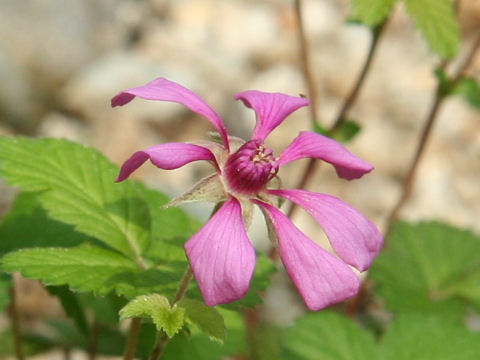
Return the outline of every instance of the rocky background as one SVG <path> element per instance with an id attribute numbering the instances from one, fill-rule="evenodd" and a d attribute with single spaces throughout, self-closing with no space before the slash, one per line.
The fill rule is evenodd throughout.
<path id="1" fill-rule="evenodd" d="M 161 76 L 178 82 L 197 92 L 223 117 L 231 134 L 248 138 L 254 123 L 253 112 L 232 99 L 235 93 L 249 89 L 283 92 L 295 95 L 308 93 L 299 66 L 296 21 L 291 0 L 1 0 L 0 8 L 0 135 L 63 137 L 94 146 L 119 165 L 134 151 L 162 142 L 202 139 L 211 128 L 207 122 L 178 105 L 137 100 L 122 108 L 110 108 L 110 98 L 123 89 L 140 85 Z M 365 85 L 350 115 L 362 125 L 362 131 L 347 147 L 375 166 L 377 170 L 360 180 L 349 182 L 337 178 L 331 166 L 322 166 L 310 183 L 308 189 L 336 195 L 363 212 L 382 228 L 388 214 L 400 195 L 402 178 L 412 158 L 433 97 L 435 82 L 433 68 L 438 62 L 399 4 L 386 28 Z M 480 232 L 480 114 L 459 98 L 450 98 L 443 106 L 421 162 L 412 196 L 400 215 L 411 220 L 438 219 Z M 304 0 L 305 26 L 310 45 L 313 75 L 319 90 L 320 122 L 326 126 L 331 124 L 357 76 L 365 58 L 371 38 L 367 28 L 346 23 L 350 10 L 348 0 Z M 179 194 L 211 170 L 208 165 L 195 163 L 175 171 L 161 171 L 148 164 L 135 173 L 135 177 L 172 196 Z M 26 326 L 34 326 L 37 318 L 58 313 L 61 307 L 45 295 L 35 282 L 22 282 L 20 304 Z M 278 153 L 301 131 L 309 128 L 309 109 L 300 109 L 269 137 L 269 145 Z M 459 58 L 465 53 L 473 34 L 480 29 L 480 0 L 463 0 L 460 14 L 464 41 Z M 281 285 L 266 296 L 274 318 L 285 302 L 296 303 Z M 322 243 L 323 235 L 312 219 L 298 210 L 294 220 L 305 232 Z M 287 187 L 295 186 L 306 161 L 287 166 L 279 175 Z M 260 249 L 267 249 L 266 232 L 259 220 L 254 222 L 251 233 Z M 0 183 L 0 214 L 7 210 L 14 196 L 14 191 Z M 211 211 L 207 205 L 187 208 L 204 220 Z M 480 54 L 470 69 L 470 75 L 480 78 Z M 284 321 L 288 322 L 301 310 L 301 306 L 292 306 Z M 6 322 L 0 316 L 0 327 Z"/>

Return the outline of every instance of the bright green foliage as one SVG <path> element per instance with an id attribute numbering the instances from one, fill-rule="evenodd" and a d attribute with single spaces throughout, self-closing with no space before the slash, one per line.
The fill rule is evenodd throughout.
<path id="1" fill-rule="evenodd" d="M 142 295 L 137 297 L 128 303 L 120 312 L 120 318 L 122 319 L 135 317 L 151 319 L 156 326 L 158 331 L 163 330 L 169 337 L 173 337 L 184 325 L 185 309 L 175 305 L 171 307 L 168 299 L 163 296 L 156 294 L 150 294 L 148 295 Z"/>
<path id="2" fill-rule="evenodd" d="M 480 82 L 475 79 L 476 78 L 470 77 L 464 77 L 456 85 L 453 90 L 454 94 L 460 95 L 473 107 L 480 110 Z"/>
<path id="3" fill-rule="evenodd" d="M 5 274 L 0 273 L 0 313 L 3 312 L 10 300 L 9 290 L 11 286 L 11 280 L 9 276 Z"/>
<path id="4" fill-rule="evenodd" d="M 423 34 L 433 51 L 438 54 L 443 58 L 451 58 L 456 55 L 460 41 L 460 35 L 458 23 L 456 19 L 451 0 L 405 0 L 405 5 L 408 12 L 413 19 L 417 27 Z"/>
<path id="5" fill-rule="evenodd" d="M 395 319 L 393 323 L 382 340 L 379 352 L 379 359 L 386 360 L 410 360 L 414 359 L 429 360 L 467 360 L 480 359 L 480 333 L 474 333 L 467 330 L 464 326 L 454 323 L 449 322 L 445 318 L 438 316 L 428 316 L 417 314 L 418 315 L 401 316 Z"/>
<path id="6" fill-rule="evenodd" d="M 389 309 L 403 313 L 419 312 L 424 313 L 437 313 L 453 316 L 459 319 L 463 317 L 464 308 L 463 299 L 479 303 L 480 299 L 480 238 L 470 232 L 462 230 L 437 222 L 414 224 L 400 223 L 396 225 L 391 236 L 386 240 L 386 245 L 370 270 L 370 275 L 377 285 L 377 293 L 384 298 L 386 305 Z"/>
<path id="7" fill-rule="evenodd" d="M 101 295 L 110 292 L 117 284 L 113 279 L 118 273 L 135 271 L 137 267 L 135 263 L 127 258 L 117 253 L 97 247 L 88 245 L 82 245 L 74 248 L 41 248 L 25 249 L 10 253 L 4 256 L 1 261 L 2 270 L 8 272 L 20 271 L 26 278 L 40 279 L 47 285 L 62 285 L 67 284 L 75 290 L 82 291 L 91 291 Z"/>
<path id="8" fill-rule="evenodd" d="M 376 351 L 374 339 L 371 333 L 363 330 L 351 320 L 341 315 L 327 311 L 315 313 L 309 313 L 302 318 L 293 326 L 288 329 L 285 338 L 284 344 L 288 355 L 287 359 L 324 360 L 374 360 Z"/>
<path id="9" fill-rule="evenodd" d="M 132 258 L 137 258 L 149 244 L 151 236 L 151 222 L 149 208 L 139 193 L 138 185 L 129 181 L 119 184 L 112 183 L 119 170 L 97 151 L 65 140 L 49 139 L 33 140 L 22 138 L 2 138 L 0 140 L 0 172 L 9 184 L 19 186 L 24 190 L 40 192 L 38 197 L 43 207 L 53 219 L 73 225 L 79 231 L 96 238 L 112 248 Z"/>
<path id="10" fill-rule="evenodd" d="M 378 25 L 382 22 L 388 17 L 392 10 L 396 0 L 352 0 L 352 18 L 372 27 Z"/>
<path id="11" fill-rule="evenodd" d="M 74 230 L 73 226 L 56 221 L 48 217 L 46 212 L 42 209 L 37 197 L 36 193 L 25 192 L 18 195 L 12 208 L 2 219 L 0 226 L 0 255 L 16 250 L 24 248 L 39 247 L 70 247 L 78 245 L 83 242 L 97 242 L 92 238 L 87 236 Z"/>
<path id="12" fill-rule="evenodd" d="M 168 345 L 164 354 L 161 360 L 223 360 L 229 358 L 239 357 L 244 353 L 247 346 L 246 341 L 246 336 L 245 322 L 241 314 L 237 312 L 222 309 L 218 308 L 225 321 L 226 328 L 228 329 L 223 345 L 216 341 L 211 341 L 210 337 L 205 334 L 200 333 L 200 329 L 192 328 L 190 333 L 182 332 L 173 338 Z"/>
<path id="13" fill-rule="evenodd" d="M 197 300 L 187 299 L 183 299 L 178 305 L 185 309 L 187 319 L 199 327 L 201 331 L 208 335 L 213 339 L 222 343 L 225 338 L 225 331 L 226 331 L 223 317 L 215 308 L 206 306 L 203 302 Z"/>

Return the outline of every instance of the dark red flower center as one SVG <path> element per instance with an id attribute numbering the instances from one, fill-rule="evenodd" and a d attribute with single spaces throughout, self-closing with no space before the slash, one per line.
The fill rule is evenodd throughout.
<path id="1" fill-rule="evenodd" d="M 273 151 L 265 146 L 261 140 L 252 140 L 247 142 L 228 158 L 224 168 L 224 175 L 230 189 L 235 193 L 240 193 L 244 195 L 254 195 L 264 188 L 267 183 L 275 176 L 278 171 L 278 163 L 273 155 Z"/>

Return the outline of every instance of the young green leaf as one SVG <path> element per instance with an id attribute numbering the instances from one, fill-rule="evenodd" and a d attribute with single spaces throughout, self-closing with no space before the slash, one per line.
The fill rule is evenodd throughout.
<path id="1" fill-rule="evenodd" d="M 460 41 L 460 34 L 458 25 L 451 0 L 405 0 L 405 5 L 408 12 L 413 19 L 417 27 L 423 34 L 429 44 L 431 49 L 443 58 L 451 58 L 456 55 Z"/>
<path id="2" fill-rule="evenodd" d="M 225 324 L 222 315 L 213 307 L 209 307 L 199 300 L 184 299 L 178 304 L 185 309 L 187 319 L 199 327 L 200 330 L 212 338 L 222 343 L 225 338 Z"/>
<path id="3" fill-rule="evenodd" d="M 111 291 L 118 284 L 111 279 L 120 273 L 138 271 L 136 264 L 131 260 L 115 252 L 88 245 L 83 245 L 73 248 L 36 248 L 19 250 L 5 255 L 1 260 L 1 270 L 8 272 L 20 271 L 26 278 L 40 279 L 47 285 L 63 285 L 68 284 L 72 289 L 80 291 L 90 291 L 102 295 Z"/>
<path id="4" fill-rule="evenodd" d="M 96 238 L 116 250 L 134 259 L 141 265 L 140 256 L 151 241 L 151 222 L 149 208 L 139 193 L 138 186 L 133 181 L 117 184 L 113 182 L 117 174 L 118 169 L 96 150 L 64 140 L 50 139 L 33 140 L 24 138 L 12 138 L 0 137 L 0 172 L 10 185 L 18 186 L 27 191 L 41 192 L 38 196 L 42 205 L 53 219 L 73 225 L 79 231 Z"/>
<path id="5" fill-rule="evenodd" d="M 468 296 L 479 292 L 480 282 L 468 292 L 460 293 L 461 284 L 467 284 L 469 279 L 480 278 L 480 239 L 472 233 L 437 222 L 430 222 L 414 225 L 399 222 L 386 242 L 386 246 L 374 263 L 370 271 L 370 275 L 377 285 L 377 293 L 384 298 L 389 309 L 402 313 L 441 313 L 458 319 L 462 318 L 465 307 L 459 296 L 475 301 Z"/>
<path id="6" fill-rule="evenodd" d="M 169 309 L 170 305 L 167 298 L 158 294 L 148 294 L 139 296 L 132 300 L 119 311 L 120 319 L 135 318 L 150 318 L 154 309 L 157 308 L 165 308 Z"/>
<path id="7" fill-rule="evenodd" d="M 298 320 L 296 324 L 288 329 L 285 337 L 284 344 L 289 359 L 321 360 L 372 360 L 376 359 L 376 350 L 373 335 L 367 331 L 363 330 L 350 319 L 338 314 L 327 311 L 316 313 L 310 313 Z"/>
<path id="8" fill-rule="evenodd" d="M 151 319 L 156 326 L 158 331 L 163 330 L 170 337 L 172 337 L 184 326 L 185 308 L 174 305 L 172 308 L 167 298 L 158 294 L 151 294 L 147 295 L 142 295 L 137 297 L 128 303 L 120 312 L 120 318 L 122 319 L 134 317 Z"/>
<path id="9" fill-rule="evenodd" d="M 453 93 L 461 96 L 473 107 L 480 110 L 480 82 L 475 79 L 476 78 L 470 77 L 465 77 L 460 80 L 454 88 Z"/>
<path id="10" fill-rule="evenodd" d="M 371 27 L 378 25 L 386 19 L 392 11 L 393 7 L 397 0 L 352 0 L 352 18 L 361 22 Z"/>
<path id="11" fill-rule="evenodd" d="M 162 329 L 171 339 L 184 325 L 185 321 L 185 309 L 176 305 L 172 307 L 166 308 L 154 308 L 151 317 L 158 330 Z"/>
<path id="12" fill-rule="evenodd" d="M 400 360 L 409 360 L 413 359 L 432 360 L 446 359 L 465 360 L 480 359 L 480 334 L 468 331 L 464 326 L 449 321 L 445 318 L 440 316 L 426 316 L 422 314 L 404 316 L 396 318 L 382 340 L 379 352 L 379 359 Z"/>

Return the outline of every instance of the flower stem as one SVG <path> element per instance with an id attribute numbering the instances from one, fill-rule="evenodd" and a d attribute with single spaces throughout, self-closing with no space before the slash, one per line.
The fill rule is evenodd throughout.
<path id="1" fill-rule="evenodd" d="M 14 279 L 12 277 L 12 285 L 9 291 L 10 295 L 10 307 L 11 323 L 14 341 L 14 347 L 17 360 L 25 360 L 22 348 L 22 342 L 20 332 L 20 324 L 16 298 L 15 283 Z"/>
<path id="2" fill-rule="evenodd" d="M 371 68 L 371 64 L 379 44 L 379 40 L 388 21 L 388 19 L 372 29 L 373 37 L 368 54 L 359 76 L 351 91 L 345 100 L 333 125 L 328 132 L 331 134 L 338 130 L 345 120 L 348 112 L 354 104 L 369 72 Z M 309 180 L 314 174 L 316 166 L 316 159 L 309 159 L 309 161 L 296 188 L 301 189 L 305 188 Z M 290 203 L 290 206 L 287 211 L 288 217 L 292 217 L 297 207 L 295 203 Z M 308 70 L 306 74 L 310 73 Z"/>
<path id="3" fill-rule="evenodd" d="M 137 346 L 138 340 L 138 336 L 140 331 L 141 323 L 141 319 L 139 318 L 133 318 L 131 322 L 130 331 L 127 341 L 127 344 L 124 355 L 124 360 L 131 360 L 134 358 Z"/>
<path id="4" fill-rule="evenodd" d="M 193 277 L 193 273 L 191 267 L 188 265 L 183 276 L 179 287 L 172 303 L 172 306 L 179 302 L 184 296 L 188 288 L 190 282 Z M 164 352 L 166 347 L 170 340 L 170 337 L 163 331 L 161 331 L 156 345 L 150 357 L 150 360 L 156 360 L 160 358 Z"/>
<path id="5" fill-rule="evenodd" d="M 419 142 L 413 159 L 409 167 L 402 184 L 402 193 L 396 204 L 388 217 L 386 234 L 389 234 L 393 223 L 398 220 L 400 210 L 401 210 L 410 197 L 419 163 L 430 135 L 439 110 L 448 94 L 444 93 L 441 82 L 439 80 L 437 86 L 434 100 L 428 114 L 426 122 L 421 134 Z M 454 75 L 451 79 L 449 86 L 451 88 L 459 82 L 473 61 L 476 53 L 480 46 L 480 33 L 479 33 L 469 53 Z M 447 63 L 446 62 L 441 65 L 442 69 L 446 67 Z"/>
<path id="6" fill-rule="evenodd" d="M 294 0 L 294 10 L 297 22 L 297 32 L 299 48 L 299 54 L 303 76 L 308 88 L 308 96 L 310 103 L 311 118 L 312 126 L 318 125 L 319 120 L 318 109 L 318 94 L 317 90 L 311 69 L 310 55 L 307 38 L 305 33 L 302 12 L 302 0 Z"/>

